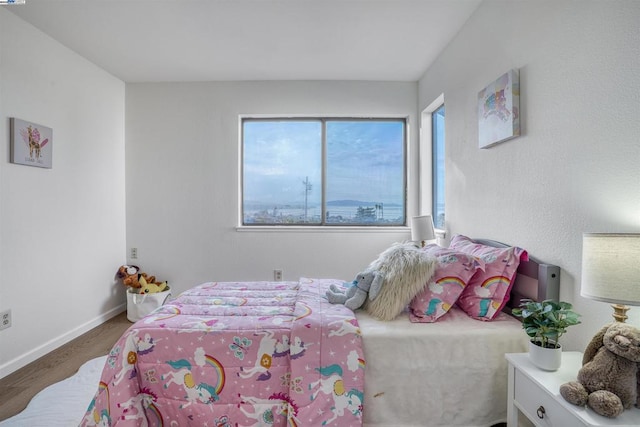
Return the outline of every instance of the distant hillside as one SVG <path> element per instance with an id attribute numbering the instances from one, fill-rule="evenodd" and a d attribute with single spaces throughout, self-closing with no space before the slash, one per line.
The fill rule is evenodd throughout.
<path id="1" fill-rule="evenodd" d="M 333 201 L 328 201 L 326 206 L 374 206 L 380 202 L 369 202 L 354 200 L 335 200 Z M 391 203 L 387 203 L 383 206 L 402 206 L 399 204 Z"/>

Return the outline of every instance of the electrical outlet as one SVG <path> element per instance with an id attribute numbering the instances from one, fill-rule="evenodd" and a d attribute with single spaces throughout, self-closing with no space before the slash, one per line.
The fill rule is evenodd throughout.
<path id="1" fill-rule="evenodd" d="M 280 269 L 276 269 L 273 271 L 274 275 L 274 281 L 282 281 L 283 279 L 283 271 Z"/>
<path id="2" fill-rule="evenodd" d="M 6 329 L 10 327 L 11 327 L 11 310 L 5 310 L 7 311 L 0 312 L 0 330 Z"/>
<path id="3" fill-rule="evenodd" d="M 130 258 L 133 259 L 137 259 L 138 257 L 138 249 L 136 247 L 132 247 L 130 253 Z"/>

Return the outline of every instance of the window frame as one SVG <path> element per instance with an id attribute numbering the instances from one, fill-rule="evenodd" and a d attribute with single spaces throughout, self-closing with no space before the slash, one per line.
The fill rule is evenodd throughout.
<path id="1" fill-rule="evenodd" d="M 350 115 L 344 116 L 331 115 L 327 116 L 313 115 L 239 115 L 239 189 L 238 230 L 282 230 L 319 229 L 360 230 L 373 229 L 394 230 L 407 228 L 409 215 L 407 210 L 408 204 L 408 181 L 409 117 L 405 115 L 363 116 Z M 294 223 L 290 224 L 276 223 L 245 223 L 244 212 L 244 122 L 249 121 L 306 121 L 321 121 L 321 221 L 313 223 Z M 401 122 L 403 126 L 402 157 L 402 166 L 403 222 L 391 224 L 377 223 L 368 224 L 362 223 L 341 223 L 327 222 L 326 214 L 328 209 L 326 205 L 327 165 L 327 150 L 326 129 L 327 123 L 333 121 L 382 121 Z"/>

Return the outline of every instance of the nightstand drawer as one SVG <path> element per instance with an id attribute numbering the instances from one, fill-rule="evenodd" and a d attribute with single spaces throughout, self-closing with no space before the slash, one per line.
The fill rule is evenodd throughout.
<path id="1" fill-rule="evenodd" d="M 521 372 L 516 370 L 515 375 L 514 399 L 516 404 L 527 417 L 538 426 L 561 427 L 586 426 L 573 415 L 557 401 L 537 384 Z"/>

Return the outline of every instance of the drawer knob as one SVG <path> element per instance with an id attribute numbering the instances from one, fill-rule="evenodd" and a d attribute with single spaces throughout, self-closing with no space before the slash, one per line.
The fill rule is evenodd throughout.
<path id="1" fill-rule="evenodd" d="M 543 419 L 545 414 L 545 408 L 542 406 L 540 406 L 537 410 L 537 416 L 541 419 Z"/>

